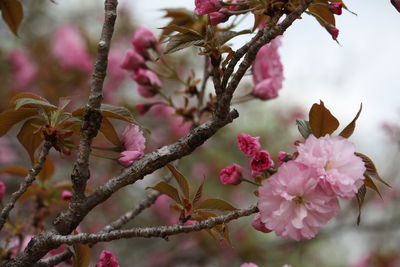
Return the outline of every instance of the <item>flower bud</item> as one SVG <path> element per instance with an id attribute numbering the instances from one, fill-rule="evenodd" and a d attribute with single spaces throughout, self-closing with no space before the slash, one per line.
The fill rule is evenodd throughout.
<path id="1" fill-rule="evenodd" d="M 195 12 L 198 15 L 210 14 L 208 13 L 217 12 L 220 8 L 221 10 L 222 5 L 220 1 L 221 0 L 195 0 L 195 7 L 196 5 Z"/>
<path id="2" fill-rule="evenodd" d="M 265 224 L 261 222 L 260 214 L 257 214 L 253 219 L 251 224 L 253 228 L 260 232 L 267 233 L 271 232 L 271 230 L 265 227 Z"/>
<path id="3" fill-rule="evenodd" d="M 339 2 L 334 2 L 336 3 L 330 3 L 328 7 L 329 7 L 329 9 L 333 14 L 340 15 L 342 14 L 343 3 Z"/>
<path id="4" fill-rule="evenodd" d="M 237 185 L 241 183 L 242 172 L 242 168 L 238 165 L 237 164 L 233 164 L 226 167 L 220 171 L 220 180 L 222 184 L 224 184 Z"/>
<path id="5" fill-rule="evenodd" d="M 71 199 L 72 198 L 72 194 L 71 192 L 67 190 L 63 190 L 61 194 L 61 197 L 62 199 L 67 201 Z"/>
<path id="6" fill-rule="evenodd" d="M 251 169 L 255 171 L 263 171 L 273 167 L 274 163 L 268 151 L 263 150 L 258 152 L 257 152 L 255 156 L 253 158 L 250 163 Z"/>

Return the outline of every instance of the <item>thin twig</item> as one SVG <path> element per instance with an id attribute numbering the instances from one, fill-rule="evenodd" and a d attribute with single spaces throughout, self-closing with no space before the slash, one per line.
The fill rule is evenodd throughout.
<path id="1" fill-rule="evenodd" d="M 66 250 L 58 254 L 39 261 L 33 266 L 36 267 L 51 267 L 56 265 L 71 258 L 73 255 L 73 253 L 70 248 L 67 248 Z"/>
<path id="2" fill-rule="evenodd" d="M 22 181 L 18 190 L 12 194 L 8 202 L 2 210 L 0 214 L 0 230 L 2 229 L 7 219 L 10 212 L 13 208 L 18 199 L 23 195 L 35 180 L 37 175 L 39 174 L 42 169 L 43 165 L 50 150 L 53 144 L 49 141 L 46 141 L 43 146 L 40 153 L 39 160 L 31 170 L 30 168 L 28 175 L 25 177 L 23 183 Z"/>

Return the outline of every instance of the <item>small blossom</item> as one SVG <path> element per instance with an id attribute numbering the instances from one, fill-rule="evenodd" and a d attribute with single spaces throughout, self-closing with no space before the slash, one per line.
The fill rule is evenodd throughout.
<path id="1" fill-rule="evenodd" d="M 281 89 L 282 85 L 280 81 L 281 80 L 276 80 L 269 78 L 263 80 L 255 86 L 252 92 L 253 95 L 262 100 L 267 100 L 275 98 L 278 96 L 278 91 Z"/>
<path id="2" fill-rule="evenodd" d="M 72 198 L 72 194 L 71 191 L 67 190 L 63 190 L 61 194 L 61 198 L 64 200 L 70 200 Z"/>
<path id="3" fill-rule="evenodd" d="M 137 86 L 137 90 L 139 94 L 139 95 L 145 98 L 150 98 L 154 96 L 158 93 L 157 89 L 154 88 L 150 86 L 139 85 Z"/>
<path id="4" fill-rule="evenodd" d="M 337 40 L 339 33 L 339 29 L 336 29 L 338 28 L 331 26 L 333 27 L 327 27 L 328 32 L 331 34 L 333 40 Z"/>
<path id="5" fill-rule="evenodd" d="M 251 169 L 255 171 L 263 171 L 273 167 L 274 163 L 268 151 L 262 150 L 258 152 L 257 152 L 253 158 L 250 163 Z"/>
<path id="6" fill-rule="evenodd" d="M 126 166 L 130 165 L 131 163 L 140 158 L 144 155 L 145 143 L 145 139 L 142 132 L 138 126 L 131 124 L 124 129 L 123 134 L 122 142 L 126 151 L 121 152 L 121 156 L 118 160 L 121 165 Z"/>
<path id="7" fill-rule="evenodd" d="M 144 154 L 143 152 L 137 151 L 123 151 L 122 153 L 121 151 L 121 156 L 118 160 L 118 162 L 122 165 L 126 167 L 128 166 L 135 161 L 141 158 Z"/>
<path id="8" fill-rule="evenodd" d="M 119 264 L 115 257 L 115 256 L 112 252 L 105 250 L 103 250 L 100 255 L 99 259 L 95 267 L 119 267 Z"/>
<path id="9" fill-rule="evenodd" d="M 139 69 L 133 73 L 131 77 L 140 85 L 149 86 L 156 88 L 160 88 L 162 85 L 161 81 L 155 73 L 147 69 L 143 69 L 141 68 Z"/>
<path id="10" fill-rule="evenodd" d="M 312 135 L 310 135 L 304 144 L 300 144 L 297 148 L 300 155 L 295 160 L 316 169 L 319 179 L 321 179 L 325 188 L 334 194 L 345 199 L 350 199 L 355 196 L 359 189 L 363 184 L 363 175 L 365 171 L 365 166 L 361 158 L 357 157 L 355 154 L 355 147 L 348 139 L 338 136 L 331 137 L 333 136 L 326 135 L 323 137 L 317 138 Z"/>
<path id="11" fill-rule="evenodd" d="M 208 14 L 214 12 L 216 12 L 221 9 L 222 5 L 220 0 L 195 0 L 195 12 L 197 15 L 201 15 Z"/>
<path id="12" fill-rule="evenodd" d="M 329 9 L 333 14 L 340 15 L 342 14 L 343 3 L 339 2 L 335 2 L 337 3 L 330 3 L 329 5 Z"/>
<path id="13" fill-rule="evenodd" d="M 398 12 L 400 12 L 400 0 L 391 0 L 392 5 L 395 7 Z"/>
<path id="14" fill-rule="evenodd" d="M 157 39 L 153 33 L 147 28 L 145 26 L 142 26 L 138 27 L 131 41 L 132 45 L 141 53 L 142 53 L 147 49 L 155 46 Z"/>
<path id="15" fill-rule="evenodd" d="M 5 195 L 6 187 L 4 183 L 0 181 L 0 202 L 1 202 Z"/>
<path id="16" fill-rule="evenodd" d="M 262 223 L 261 219 L 260 214 L 257 214 L 253 219 L 251 224 L 253 228 L 259 231 L 264 233 L 268 233 L 272 231 L 271 230 L 267 228 L 266 228 L 264 223 Z"/>
<path id="17" fill-rule="evenodd" d="M 145 61 L 143 57 L 135 50 L 133 49 L 131 49 L 126 52 L 122 63 L 120 66 L 123 69 L 133 71 L 137 70 L 143 65 Z"/>
<path id="18" fill-rule="evenodd" d="M 285 152 L 281 151 L 278 154 L 278 165 L 279 167 L 284 163 L 290 160 L 291 158 L 289 154 Z"/>
<path id="19" fill-rule="evenodd" d="M 209 14 L 210 21 L 211 25 L 215 26 L 219 24 L 220 23 L 225 22 L 229 19 L 229 15 L 225 12 L 220 12 L 224 9 L 222 9 L 218 12 L 213 12 Z"/>
<path id="20" fill-rule="evenodd" d="M 241 183 L 242 172 L 242 168 L 238 165 L 237 164 L 233 164 L 223 168 L 220 172 L 220 180 L 222 184 L 224 184 L 237 185 Z"/>
<path id="21" fill-rule="evenodd" d="M 266 228 L 270 229 L 283 238 L 291 238 L 296 240 L 313 238 L 319 231 L 321 227 L 327 223 L 330 219 L 337 215 L 339 208 L 338 199 L 334 196 L 328 195 L 321 187 L 317 176 L 314 169 L 300 163 L 293 161 L 289 161 L 281 166 L 276 173 L 266 180 L 264 180 L 259 188 L 259 198 L 258 206 L 262 223 L 264 223 Z"/>
<path id="22" fill-rule="evenodd" d="M 145 114 L 150 110 L 153 105 L 154 104 L 148 103 L 149 104 L 144 103 L 140 103 L 136 105 L 136 108 L 140 115 L 144 115 Z"/>
<path id="23" fill-rule="evenodd" d="M 239 267 L 258 267 L 258 265 L 253 263 L 244 263 Z"/>
<path id="24" fill-rule="evenodd" d="M 260 150 L 261 146 L 259 140 L 260 137 L 254 137 L 250 135 L 243 133 L 242 133 L 237 136 L 237 142 L 240 149 L 244 154 L 251 157 L 255 156 L 258 151 Z"/>

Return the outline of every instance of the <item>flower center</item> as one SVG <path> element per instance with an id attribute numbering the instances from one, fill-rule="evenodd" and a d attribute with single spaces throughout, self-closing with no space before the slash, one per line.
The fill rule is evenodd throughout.
<path id="1" fill-rule="evenodd" d="M 325 165 L 324 168 L 326 171 L 327 171 L 333 168 L 333 164 L 328 160 Z"/>
<path id="2" fill-rule="evenodd" d="M 303 204 L 304 202 L 304 200 L 302 196 L 296 196 L 293 200 L 294 203 L 297 204 Z"/>

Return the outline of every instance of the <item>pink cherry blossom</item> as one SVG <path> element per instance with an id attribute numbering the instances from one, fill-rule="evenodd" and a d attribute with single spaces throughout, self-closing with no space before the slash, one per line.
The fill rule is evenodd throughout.
<path id="1" fill-rule="evenodd" d="M 400 12 L 400 0 L 391 0 L 392 5 L 395 7 L 398 12 Z"/>
<path id="2" fill-rule="evenodd" d="M 123 133 L 122 142 L 125 149 L 121 154 L 121 156 L 118 160 L 121 165 L 127 166 L 144 155 L 145 143 L 145 139 L 142 132 L 138 126 L 131 124 L 124 129 Z"/>
<path id="3" fill-rule="evenodd" d="M 37 73 L 37 67 L 31 60 L 27 52 L 23 50 L 17 49 L 10 52 L 9 59 L 13 70 L 12 87 L 20 91 L 30 91 L 31 88 L 29 88 L 32 84 L 35 77 Z"/>
<path id="4" fill-rule="evenodd" d="M 296 240 L 313 238 L 319 231 L 321 227 L 327 223 L 330 219 L 337 215 L 339 208 L 338 199 L 334 196 L 328 195 L 319 184 L 319 180 L 314 169 L 300 163 L 293 161 L 289 161 L 281 166 L 275 174 L 268 179 L 263 181 L 259 189 L 259 198 L 258 207 L 260 211 L 261 220 L 265 225 L 266 228 L 270 229 L 283 238 L 291 238 Z"/>
<path id="5" fill-rule="evenodd" d="M 79 33 L 76 28 L 68 24 L 64 24 L 57 29 L 54 36 L 52 45 L 51 50 L 53 55 L 59 62 L 62 67 L 66 69 L 76 69 L 80 70 L 84 72 L 90 72 L 92 63 L 92 61 L 86 47 L 85 41 Z"/>
<path id="6" fill-rule="evenodd" d="M 242 168 L 237 164 L 233 164 L 223 168 L 220 172 L 220 180 L 222 184 L 237 185 L 241 183 L 242 172 Z"/>
<path id="7" fill-rule="evenodd" d="M 67 190 L 63 190 L 61 194 L 61 198 L 64 200 L 70 200 L 72 198 L 72 194 L 71 191 Z"/>
<path id="8" fill-rule="evenodd" d="M 342 14 L 343 3 L 339 2 L 335 2 L 337 3 L 330 3 L 329 5 L 329 9 L 333 14 L 340 15 Z"/>
<path id="9" fill-rule="evenodd" d="M 161 81 L 155 73 L 147 69 L 139 68 L 141 69 L 139 69 L 133 73 L 131 77 L 140 85 L 149 86 L 156 88 L 160 88 L 162 85 Z"/>
<path id="10" fill-rule="evenodd" d="M 112 252 L 105 250 L 103 250 L 100 255 L 99 259 L 95 267 L 119 267 L 119 264 L 115 256 Z"/>
<path id="11" fill-rule="evenodd" d="M 259 51 L 253 64 L 253 79 L 255 86 L 253 90 L 252 94 L 261 99 L 265 100 L 277 97 L 278 91 L 282 88 L 283 76 L 283 67 L 278 50 L 281 43 L 280 38 L 276 38 L 269 44 L 263 46 Z"/>
<path id="12" fill-rule="evenodd" d="M 158 91 L 154 88 L 150 86 L 143 85 L 139 85 L 137 86 L 137 90 L 139 94 L 139 95 L 145 98 L 150 98 L 156 95 Z"/>
<path id="13" fill-rule="evenodd" d="M 266 228 L 264 223 L 262 223 L 261 219 L 260 214 L 257 214 L 253 219 L 251 224 L 253 228 L 259 231 L 264 233 L 268 233 L 272 231 L 271 230 L 267 228 Z"/>
<path id="14" fill-rule="evenodd" d="M 239 266 L 241 267 L 258 267 L 258 265 L 253 263 L 243 263 L 243 264 Z"/>
<path id="15" fill-rule="evenodd" d="M 258 152 L 254 155 L 254 156 L 250 162 L 250 166 L 252 170 L 257 171 L 261 171 L 269 169 L 269 168 L 273 167 L 274 163 L 268 151 L 262 150 Z"/>
<path id="16" fill-rule="evenodd" d="M 133 49 L 129 49 L 131 50 L 126 51 L 123 61 L 120 66 L 123 69 L 133 71 L 137 70 L 141 67 L 142 67 L 145 61 L 143 57 L 137 51 Z"/>
<path id="17" fill-rule="evenodd" d="M 260 137 L 254 137 L 250 135 L 243 133 L 242 133 L 237 136 L 237 142 L 240 149 L 244 154 L 251 157 L 255 156 L 258 151 L 260 150 L 261 146 L 259 140 Z"/>
<path id="18" fill-rule="evenodd" d="M 333 137 L 328 135 L 318 138 L 318 139 L 311 134 L 307 139 L 304 144 L 300 144 L 297 149 L 298 149 L 299 155 L 295 160 L 316 169 L 317 175 L 322 180 L 324 188 L 329 192 L 332 192 L 333 194 L 345 199 L 351 199 L 356 194 L 363 183 L 363 175 L 366 169 L 362 159 L 355 155 L 355 147 L 348 139 L 338 136 Z"/>
<path id="19" fill-rule="evenodd" d="M 220 0 L 195 0 L 195 12 L 197 15 L 201 15 L 208 14 L 212 12 L 217 12 L 222 6 L 222 5 Z"/>
<path id="20" fill-rule="evenodd" d="M 132 44 L 138 52 L 142 53 L 147 49 L 156 45 L 157 39 L 155 35 L 146 27 L 142 25 L 137 28 L 131 41 Z"/>
<path id="21" fill-rule="evenodd" d="M 118 162 L 122 165 L 126 167 L 128 166 L 135 161 L 141 158 L 144 154 L 143 152 L 137 151 L 123 151 L 122 153 L 121 151 L 121 156 L 118 160 Z"/>
<path id="22" fill-rule="evenodd" d="M 5 184 L 1 181 L 0 182 L 0 202 L 1 202 L 5 195 L 6 188 Z"/>

